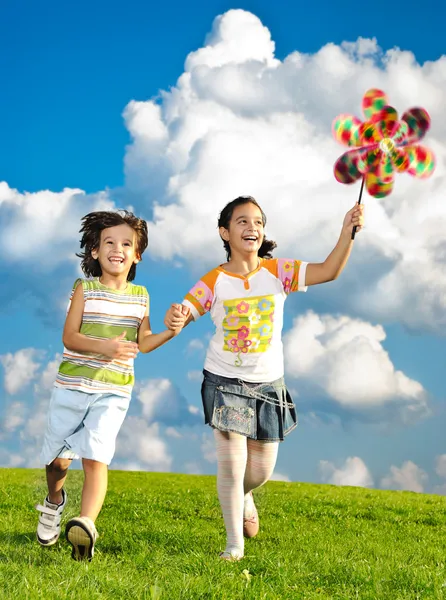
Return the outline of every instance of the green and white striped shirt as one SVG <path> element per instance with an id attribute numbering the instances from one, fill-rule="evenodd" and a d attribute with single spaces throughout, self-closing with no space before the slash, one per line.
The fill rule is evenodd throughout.
<path id="1" fill-rule="evenodd" d="M 149 304 L 149 297 L 146 288 L 129 282 L 125 290 L 114 290 L 103 285 L 96 279 L 79 279 L 75 281 L 70 298 L 69 309 L 74 292 L 78 285 L 82 285 L 85 304 L 80 333 L 95 339 L 111 339 L 126 331 L 126 341 L 137 342 L 138 332 Z M 134 382 L 133 359 L 123 360 L 112 359 L 100 354 L 75 352 L 64 348 L 63 357 L 54 386 L 90 393 L 112 393 L 130 398 Z"/>

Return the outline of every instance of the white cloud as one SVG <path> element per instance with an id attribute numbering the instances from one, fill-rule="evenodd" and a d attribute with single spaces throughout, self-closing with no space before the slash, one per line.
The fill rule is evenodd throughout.
<path id="1" fill-rule="evenodd" d="M 390 468 L 388 475 L 383 478 L 380 483 L 380 486 L 385 489 L 403 490 L 416 492 L 420 493 L 424 491 L 424 485 L 428 480 L 428 474 L 411 461 L 405 461 L 400 468 L 393 465 Z"/>
<path id="2" fill-rule="evenodd" d="M 217 463 L 217 458 L 216 447 L 213 435 L 212 434 L 204 433 L 202 436 L 201 451 L 204 458 L 207 462 L 212 463 Z"/>
<path id="3" fill-rule="evenodd" d="M 79 248 L 78 241 L 81 216 L 91 211 L 112 209 L 114 206 L 105 192 L 94 195 L 87 195 L 80 189 L 65 189 L 61 192 L 57 193 L 46 190 L 33 193 L 21 193 L 9 187 L 6 182 L 0 182 L 0 223 L 3 233 L 1 237 L 0 249 L 9 262 L 24 262 L 32 265 L 33 270 L 48 271 L 66 260 L 75 259 L 75 253 Z"/>
<path id="4" fill-rule="evenodd" d="M 443 485 L 434 486 L 433 491 L 434 494 L 446 496 L 446 484 L 441 484 Z"/>
<path id="5" fill-rule="evenodd" d="M 0 448 L 0 467 L 15 468 L 24 466 L 25 462 L 25 458 L 20 454 L 14 453 Z"/>
<path id="6" fill-rule="evenodd" d="M 189 462 L 184 465 L 185 467 L 186 473 L 196 475 L 202 474 L 202 471 L 198 463 L 191 461 L 193 462 Z"/>
<path id="7" fill-rule="evenodd" d="M 291 482 L 291 480 L 288 475 L 284 474 L 274 471 L 274 472 L 270 478 L 270 480 L 275 481 Z"/>
<path id="8" fill-rule="evenodd" d="M 198 352 L 204 350 L 205 346 L 202 340 L 197 338 L 193 338 L 195 339 L 190 340 L 187 346 L 187 351 L 192 353 L 193 352 Z"/>
<path id="9" fill-rule="evenodd" d="M 136 396 L 142 405 L 142 415 L 148 422 L 159 422 L 171 426 L 175 424 L 192 425 L 198 422 L 196 407 L 190 406 L 169 379 L 151 379 L 138 385 L 138 391 Z"/>
<path id="10" fill-rule="evenodd" d="M 167 427 L 165 431 L 166 435 L 173 438 L 179 439 L 183 437 L 183 435 L 176 429 L 172 427 Z"/>
<path id="11" fill-rule="evenodd" d="M 361 458 L 357 457 L 348 457 L 342 467 L 338 468 L 331 462 L 323 460 L 319 462 L 319 468 L 323 482 L 343 486 L 373 487 L 373 479 L 367 467 Z"/>
<path id="12" fill-rule="evenodd" d="M 333 178 L 333 162 L 345 150 L 331 139 L 331 123 L 336 114 L 348 112 L 360 115 L 360 103 L 364 91 L 374 86 L 383 88 L 400 112 L 416 104 L 429 109 L 433 126 L 426 143 L 436 151 L 438 163 L 436 174 L 427 181 L 416 181 L 405 175 L 397 175 L 394 194 L 384 201 L 367 198 L 367 228 L 358 239 L 351 264 L 343 279 L 350 286 L 348 294 L 339 286 L 332 295 L 332 304 L 380 321 L 398 320 L 412 327 L 446 331 L 446 292 L 445 247 L 442 233 L 446 227 L 446 205 L 443 197 L 446 175 L 446 123 L 442 117 L 446 98 L 445 57 L 419 66 L 411 53 L 395 49 L 383 53 L 375 40 L 360 38 L 355 42 L 329 43 L 311 56 L 294 51 L 282 61 L 275 59 L 272 37 L 257 17 L 243 10 L 232 10 L 216 18 L 203 47 L 190 54 L 176 86 L 161 95 L 161 101 L 131 102 L 124 113 L 133 141 L 126 154 L 126 176 L 129 189 L 150 189 L 157 200 L 151 232 L 151 253 L 162 258 L 184 257 L 191 264 L 214 265 L 224 254 L 215 228 L 217 215 L 226 202 L 239 195 L 248 193 L 258 197 L 269 218 L 268 230 L 271 237 L 279 237 L 280 254 L 294 256 L 300 247 L 300 258 L 316 261 L 324 259 L 336 241 L 344 212 L 355 202 L 360 188 L 339 185 Z"/>
<path id="13" fill-rule="evenodd" d="M 4 369 L 4 386 L 7 393 L 13 396 L 23 389 L 35 378 L 37 370 L 39 369 L 42 352 L 33 348 L 26 348 L 17 351 L 13 354 L 9 353 L 0 356 L 0 361 Z"/>
<path id="14" fill-rule="evenodd" d="M 437 475 L 443 478 L 446 478 L 446 454 L 444 454 L 436 457 L 436 464 L 435 471 Z"/>
<path id="15" fill-rule="evenodd" d="M 380 326 L 346 316 L 335 317 L 328 315 L 320 316 L 311 311 L 294 319 L 292 328 L 284 335 L 284 345 L 287 373 L 326 395 L 340 407 L 358 412 L 363 412 L 382 407 L 391 407 L 397 410 L 398 418 L 405 422 L 409 422 L 427 415 L 428 411 L 426 393 L 421 384 L 407 377 L 403 372 L 396 370 L 382 344 L 386 336 L 384 329 Z"/>
<path id="16" fill-rule="evenodd" d="M 7 432 L 12 432 L 22 425 L 25 421 L 25 416 L 26 408 L 24 404 L 20 402 L 14 402 L 9 405 L 3 423 L 2 429 Z"/>
<path id="17" fill-rule="evenodd" d="M 48 362 L 44 370 L 41 375 L 39 383 L 35 385 L 35 392 L 41 395 L 43 394 L 47 396 L 49 395 L 53 387 L 58 371 L 61 362 L 62 356 L 60 353 L 56 353 L 55 358 Z"/>
<path id="18" fill-rule="evenodd" d="M 130 416 L 126 418 L 117 438 L 116 453 L 116 464 L 114 464 L 114 469 L 119 465 L 134 465 L 128 470 L 145 470 L 165 472 L 170 470 L 172 462 L 172 458 L 168 451 L 167 444 L 161 439 L 160 435 L 159 424 L 154 424 L 148 425 L 144 419 L 136 417 Z"/>
<path id="19" fill-rule="evenodd" d="M 202 371 L 198 370 L 192 370 L 187 373 L 187 376 L 188 380 L 193 381 L 200 381 L 203 379 L 203 375 Z"/>

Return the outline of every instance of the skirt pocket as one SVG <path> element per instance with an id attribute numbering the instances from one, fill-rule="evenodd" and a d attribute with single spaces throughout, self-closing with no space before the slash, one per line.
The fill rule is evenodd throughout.
<path id="1" fill-rule="evenodd" d="M 221 431 L 233 432 L 248 436 L 255 436 L 256 432 L 256 421 L 255 417 L 256 413 L 254 406 L 252 406 L 253 399 L 231 392 L 222 386 L 217 386 L 212 418 L 211 425 Z"/>

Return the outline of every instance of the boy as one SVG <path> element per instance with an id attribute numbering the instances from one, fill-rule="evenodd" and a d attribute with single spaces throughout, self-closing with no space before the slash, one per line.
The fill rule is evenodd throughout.
<path id="1" fill-rule="evenodd" d="M 52 395 L 41 458 L 46 467 L 48 494 L 42 505 L 35 506 L 40 512 L 36 538 L 41 545 L 50 546 L 57 542 L 61 529 L 61 517 L 67 501 L 64 485 L 68 468 L 73 458 L 81 458 L 84 472 L 80 516 L 69 521 L 66 527 L 67 538 L 72 547 L 72 557 L 77 560 L 92 559 L 97 535 L 95 521 L 102 507 L 107 488 L 108 468 L 115 450 L 115 441 L 128 409 L 134 380 L 133 362 L 138 352 L 150 352 L 176 335 L 177 331 L 167 330 L 158 334 L 151 333 L 149 317 L 149 297 L 145 287 L 132 284 L 138 263 L 148 244 L 147 223 L 126 211 L 114 212 L 100 211 L 90 213 L 82 219 L 81 260 L 82 270 L 88 279 L 78 279 L 73 287 L 63 333 L 64 352 Z"/>

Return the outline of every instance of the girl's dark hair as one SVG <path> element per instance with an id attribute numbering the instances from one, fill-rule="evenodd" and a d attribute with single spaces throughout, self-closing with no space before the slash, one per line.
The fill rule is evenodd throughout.
<path id="1" fill-rule="evenodd" d="M 229 225 L 235 208 L 242 205 L 250 203 L 258 207 L 262 216 L 263 226 L 266 227 L 266 216 L 259 204 L 252 196 L 240 196 L 227 204 L 221 212 L 218 219 L 218 228 L 222 227 L 229 230 Z M 258 252 L 258 256 L 262 258 L 272 258 L 272 252 L 277 246 L 276 241 L 268 240 L 265 236 Z M 231 256 L 231 251 L 229 243 L 225 240 L 222 239 L 226 253 L 228 262 Z"/>
<path id="2" fill-rule="evenodd" d="M 128 225 L 135 231 L 136 237 L 136 254 L 140 260 L 148 244 L 148 230 L 146 221 L 137 217 L 131 212 L 125 210 L 121 210 L 116 212 L 110 211 L 100 211 L 92 212 L 86 215 L 81 219 L 82 225 L 80 231 L 83 234 L 80 243 L 81 247 L 84 251 L 75 255 L 82 259 L 81 263 L 81 267 L 84 273 L 88 277 L 100 277 L 102 274 L 102 270 L 98 260 L 92 257 L 92 251 L 99 249 L 101 233 L 104 229 L 124 224 Z M 136 273 L 136 264 L 132 264 L 127 277 L 128 282 L 134 280 Z"/>

